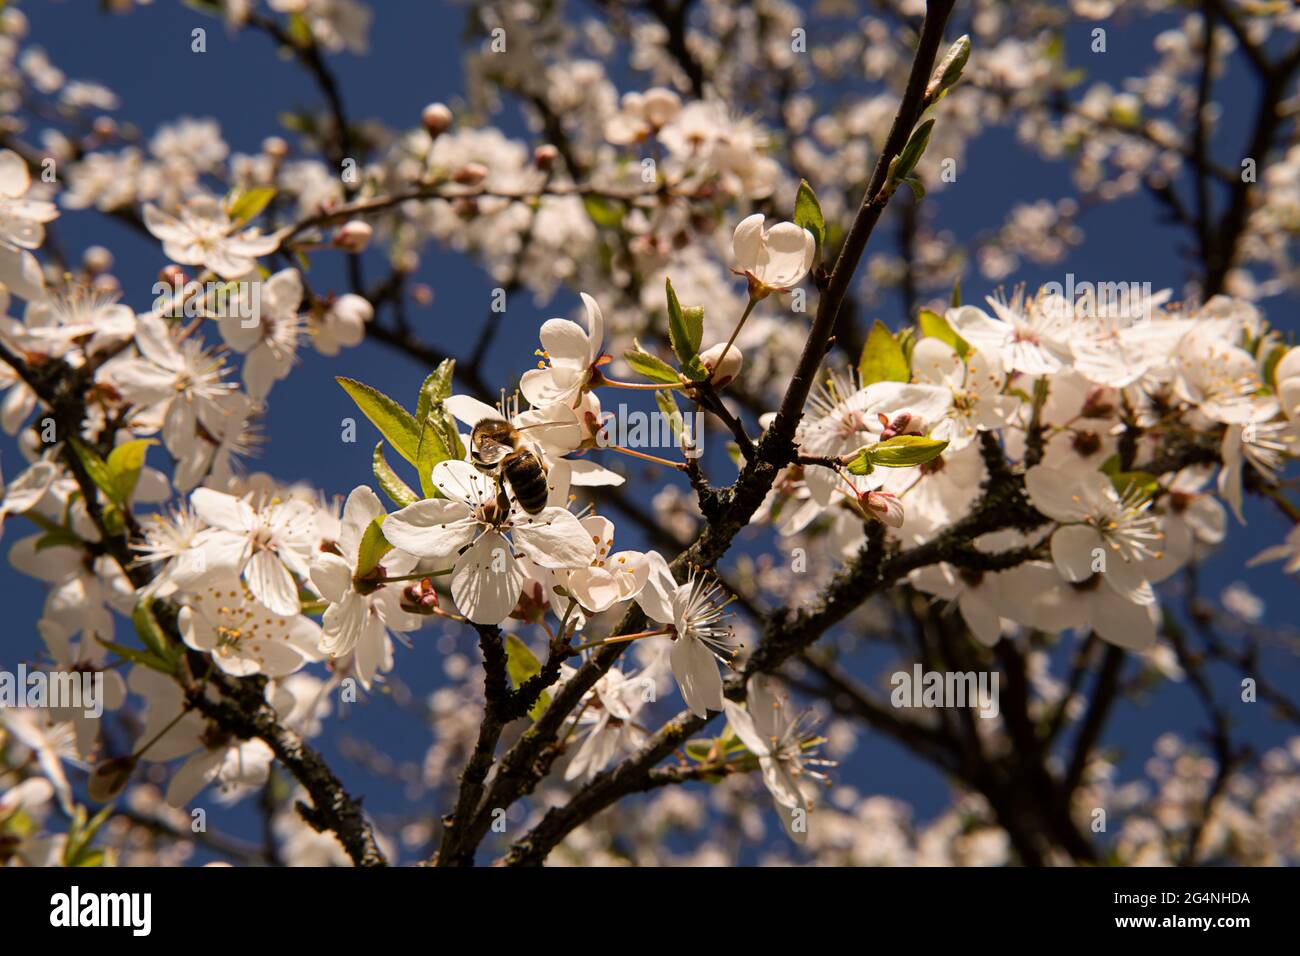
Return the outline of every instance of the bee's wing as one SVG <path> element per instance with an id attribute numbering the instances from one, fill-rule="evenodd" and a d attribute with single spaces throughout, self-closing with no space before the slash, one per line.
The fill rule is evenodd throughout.
<path id="1" fill-rule="evenodd" d="M 480 436 L 476 443 L 475 452 L 477 459 L 488 466 L 495 466 L 513 450 L 510 446 L 493 438 L 485 436 Z"/>

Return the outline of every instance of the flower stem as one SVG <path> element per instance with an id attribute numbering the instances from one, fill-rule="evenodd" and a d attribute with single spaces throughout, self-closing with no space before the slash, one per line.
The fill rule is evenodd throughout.
<path id="1" fill-rule="evenodd" d="M 672 632 L 674 628 L 666 626 L 658 629 L 650 630 L 624 635 L 616 635 L 600 640 L 574 645 L 569 649 L 575 652 L 618 643 L 624 643 L 648 637 L 664 635 Z"/>
<path id="2" fill-rule="evenodd" d="M 641 390 L 664 390 L 681 389 L 685 387 L 683 383 L 642 383 L 626 382 L 607 378 L 602 375 L 600 384 L 618 388 Z"/>
<path id="3" fill-rule="evenodd" d="M 410 581 L 417 581 L 425 578 L 449 575 L 455 568 L 448 568 L 442 570 L 421 572 L 398 576 L 386 577 L 382 579 L 381 583 L 388 583 Z"/>
<path id="4" fill-rule="evenodd" d="M 663 465 L 681 471 L 686 471 L 686 466 L 684 463 L 676 462 L 637 451 L 614 444 L 599 446 L 601 447 L 644 460 Z"/>
<path id="5" fill-rule="evenodd" d="M 721 366 L 738 335 L 759 300 L 752 294 L 742 315 L 733 330 L 717 361 L 714 371 L 710 374 L 709 383 L 712 384 L 714 377 Z"/>

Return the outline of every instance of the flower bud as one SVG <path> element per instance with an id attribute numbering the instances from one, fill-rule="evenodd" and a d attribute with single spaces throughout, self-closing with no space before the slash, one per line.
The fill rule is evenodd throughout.
<path id="1" fill-rule="evenodd" d="M 187 284 L 188 280 L 184 271 L 180 265 L 172 264 L 163 268 L 158 275 L 158 280 L 162 282 L 177 288 L 182 288 Z"/>
<path id="2" fill-rule="evenodd" d="M 337 229 L 333 238 L 333 244 L 338 248 L 350 253 L 359 253 L 364 251 L 368 245 L 373 234 L 373 229 L 366 221 L 355 219 L 346 222 Z"/>
<path id="3" fill-rule="evenodd" d="M 437 593 L 434 589 L 430 578 L 423 578 L 419 581 L 409 584 L 402 591 L 402 608 L 409 613 L 427 615 L 436 614 L 439 607 L 439 601 Z"/>
<path id="4" fill-rule="evenodd" d="M 279 160 L 284 158 L 288 155 L 289 147 L 287 143 L 283 138 L 277 136 L 273 136 L 265 139 L 262 144 L 262 151 L 268 156 L 274 159 Z"/>
<path id="5" fill-rule="evenodd" d="M 971 51 L 971 41 L 969 35 L 962 35 L 951 45 L 944 58 L 935 70 L 928 84 L 925 95 L 927 99 L 931 99 L 939 93 L 949 88 L 958 81 L 967 62 Z"/>
<path id="6" fill-rule="evenodd" d="M 84 252 L 82 260 L 86 270 L 93 275 L 103 273 L 111 269 L 114 261 L 112 253 L 103 246 L 96 245 L 87 248 Z"/>
<path id="7" fill-rule="evenodd" d="M 542 144 L 537 147 L 534 152 L 533 157 L 535 165 L 542 171 L 549 171 L 552 167 L 559 154 L 557 149 L 554 145 L 548 144 Z"/>
<path id="8" fill-rule="evenodd" d="M 456 170 L 452 175 L 452 180 L 459 184 L 469 186 L 476 186 L 482 183 L 487 176 L 489 171 L 484 165 L 476 162 L 470 162 Z"/>
<path id="9" fill-rule="evenodd" d="M 710 373 L 713 384 L 717 387 L 724 387 L 738 376 L 743 363 L 743 354 L 736 345 L 727 346 L 722 343 L 718 343 L 698 355 L 700 361 Z M 725 346 L 727 354 L 722 354 Z"/>
<path id="10" fill-rule="evenodd" d="M 87 788 L 91 799 L 102 803 L 113 799 L 124 789 L 136 767 L 137 761 L 134 755 L 103 760 L 92 771 L 88 779 Z"/>
<path id="11" fill-rule="evenodd" d="M 432 137 L 437 137 L 449 128 L 453 119 L 453 115 L 450 109 L 444 104 L 440 102 L 434 102 L 424 108 L 421 115 L 422 124 Z"/>
<path id="12" fill-rule="evenodd" d="M 92 127 L 93 133 L 99 140 L 109 140 L 114 138 L 117 134 L 118 130 L 118 126 L 115 120 L 107 116 L 100 116 L 95 119 Z"/>
<path id="13" fill-rule="evenodd" d="M 897 496 L 886 492 L 869 491 L 859 499 L 873 517 L 890 527 L 898 528 L 904 524 L 904 512 L 902 503 Z"/>

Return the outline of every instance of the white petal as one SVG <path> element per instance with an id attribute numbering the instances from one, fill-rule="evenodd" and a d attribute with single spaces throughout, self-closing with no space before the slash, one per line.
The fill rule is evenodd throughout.
<path id="1" fill-rule="evenodd" d="M 300 612 L 301 607 L 296 586 L 291 575 L 278 556 L 269 551 L 262 550 L 255 553 L 244 568 L 243 576 L 251 592 L 268 610 L 283 616 L 295 616 Z"/>
<path id="2" fill-rule="evenodd" d="M 537 516 L 516 521 L 511 537 L 520 550 L 542 568 L 579 568 L 587 566 L 596 558 L 597 549 L 588 532 L 571 513 L 559 508 L 547 507 Z"/>
<path id="3" fill-rule="evenodd" d="M 1082 525 L 1072 525 L 1060 528 L 1053 534 L 1050 547 L 1053 560 L 1061 574 L 1067 581 L 1074 583 L 1084 581 L 1093 575 L 1094 550 L 1101 549 L 1107 563 L 1120 562 L 1120 558 L 1107 552 L 1101 537 L 1095 529 Z"/>
<path id="4" fill-rule="evenodd" d="M 649 619 L 662 624 L 671 624 L 674 620 L 674 601 L 678 586 L 666 561 L 658 552 L 651 551 L 646 554 L 648 573 L 646 583 L 636 597 L 637 603 Z"/>
<path id="5" fill-rule="evenodd" d="M 472 621 L 479 624 L 498 624 L 509 615 L 517 603 L 523 587 L 524 574 L 511 552 L 508 542 L 497 532 L 489 532 L 482 535 L 457 561 L 451 580 L 451 593 L 458 609 Z"/>
<path id="6" fill-rule="evenodd" d="M 445 558 L 455 554 L 473 540 L 480 527 L 480 522 L 473 516 L 470 508 L 461 502 L 438 499 L 426 499 L 410 505 L 387 517 L 383 522 L 382 529 L 387 540 L 396 547 L 415 555 L 432 558 Z"/>
<path id="7" fill-rule="evenodd" d="M 723 684 L 717 661 L 703 642 L 683 636 L 674 641 L 670 653 L 670 666 L 687 705 L 698 717 L 707 717 L 708 710 L 722 710 L 723 700 Z"/>
<path id="8" fill-rule="evenodd" d="M 1066 522 L 1078 521 L 1085 517 L 1085 510 L 1079 492 L 1078 481 L 1066 472 L 1038 464 L 1028 469 L 1025 475 L 1025 487 L 1032 503 L 1036 509 L 1051 519 Z"/>
<path id="9" fill-rule="evenodd" d="M 351 589 L 352 572 L 348 562 L 338 555 L 325 553 L 317 555 L 311 564 L 310 575 L 312 582 L 325 600 L 331 603 L 340 603 Z"/>
<path id="10" fill-rule="evenodd" d="M 759 258 L 763 243 L 762 229 L 765 217 L 760 213 L 756 213 L 742 220 L 736 227 L 733 233 L 733 259 L 738 270 L 746 272 L 756 272 L 759 266 Z"/>
<path id="11" fill-rule="evenodd" d="M 197 515 L 208 524 L 218 528 L 234 532 L 242 532 L 252 527 L 254 522 L 254 513 L 248 503 L 231 495 L 207 488 L 199 488 L 191 493 L 191 502 Z"/>

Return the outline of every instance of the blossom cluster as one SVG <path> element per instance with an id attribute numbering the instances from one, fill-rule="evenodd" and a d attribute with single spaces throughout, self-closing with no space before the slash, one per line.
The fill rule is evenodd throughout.
<path id="1" fill-rule="evenodd" d="M 450 683 L 427 702 L 443 733 L 414 777 L 443 798 L 466 760 L 516 719 L 551 724 L 545 758 L 514 742 L 553 806 L 668 740 L 682 759 L 664 776 L 721 785 L 710 798 L 748 826 L 740 777 L 762 781 L 784 831 L 817 859 L 1006 862 L 1009 839 L 984 801 L 971 794 L 913 847 L 898 807 L 849 799 L 825 769 L 850 750 L 843 723 L 795 705 L 802 623 L 845 620 L 868 597 L 904 592 L 970 632 L 972 655 L 1029 646 L 1034 722 L 1065 721 L 1072 702 L 1029 637 L 1108 643 L 1166 675 L 1181 675 L 1165 581 L 1197 564 L 1246 521 L 1250 494 L 1288 515 L 1290 531 L 1264 527 L 1253 563 L 1300 571 L 1300 514 L 1284 492 L 1300 434 L 1300 349 L 1267 321 L 1251 275 L 1228 266 L 1209 296 L 1121 283 L 998 289 L 980 301 L 963 300 L 961 244 L 920 217 L 904 255 L 867 258 L 868 285 L 911 289 L 904 322 L 828 332 L 850 282 L 837 280 L 851 215 L 952 187 L 945 170 L 980 124 L 1025 108 L 1020 134 L 1048 156 L 1093 133 L 1074 174 L 1107 202 L 1137 189 L 1136 168 L 1177 169 L 1168 124 L 1143 119 L 1187 65 L 1187 37 L 1161 34 L 1162 65 L 1124 94 L 1096 84 L 1061 117 L 1038 94 L 1065 79 L 1063 64 L 983 8 L 972 29 L 995 43 L 956 39 L 924 89 L 924 112 L 895 156 L 882 152 L 897 92 L 858 96 L 821 119 L 796 82 L 782 93 L 781 116 L 737 113 L 724 93 L 767 81 L 729 68 L 715 43 L 686 49 L 714 83 L 693 85 L 657 29 L 636 36 L 632 59 L 653 81 L 622 94 L 596 58 L 533 59 L 553 42 L 547 13 L 497 9 L 515 55 L 471 57 L 471 101 L 483 108 L 503 90 L 524 96 L 553 142 L 535 148 L 433 102 L 407 130 L 295 114 L 296 143 L 269 136 L 254 153 L 233 153 L 214 120 L 182 118 L 144 139 L 107 121 L 0 151 L 0 425 L 17 446 L 0 482 L 0 519 L 13 569 L 46 586 L 37 631 L 48 670 L 103 675 L 107 710 L 131 713 L 128 744 L 74 708 L 0 712 L 0 862 L 74 863 L 90 839 L 50 838 L 41 827 L 55 805 L 85 833 L 82 799 L 137 801 L 159 820 L 215 784 L 226 801 L 272 786 L 272 766 L 358 695 L 401 697 L 404 649 L 435 642 Z M 401 397 L 343 374 L 336 381 L 380 437 L 371 454 L 343 454 L 356 476 L 346 497 L 245 469 L 262 444 L 261 423 L 309 347 L 349 371 L 349 350 L 376 339 L 427 359 L 402 309 L 434 295 L 413 279 L 431 243 L 476 256 L 504 291 L 578 294 L 576 313 L 529 325 L 527 348 L 508 342 L 511 391 L 494 406 L 480 360 L 491 339 L 431 367 L 418 395 Z M 1076 201 L 1021 204 L 972 248 L 980 275 L 1001 283 L 1025 262 L 1061 263 L 1079 240 Z M 165 262 L 149 300 L 124 293 L 109 250 L 94 246 L 71 268 L 49 237 L 63 214 L 90 209 L 127 221 Z M 1269 199 L 1243 211 L 1242 258 L 1287 277 L 1299 163 L 1293 147 L 1260 184 Z M 1169 781 L 1153 801 L 1109 790 L 1095 762 L 1081 788 L 1132 812 L 1121 840 L 1130 859 L 1166 859 L 1169 847 L 1151 828 L 1207 766 L 1166 740 Z M 354 0 L 268 0 L 299 55 L 366 51 L 370 12 Z M 116 105 L 109 90 L 67 79 L 35 49 L 26 50 L 0 96 L 53 96 L 69 116 Z M 819 50 L 815 68 L 831 76 L 850 64 L 879 82 L 905 77 L 909 63 L 874 16 L 857 37 Z M 273 821 L 296 861 L 330 863 L 356 857 L 288 811 Z M 644 446 L 616 427 L 625 397 L 651 398 L 673 442 Z M 798 10 L 771 0 L 751 11 L 704 3 L 720 27 L 797 26 Z M 656 802 L 645 828 L 675 826 L 699 809 L 674 791 Z M 25 19 L 8 8 L 0 16 L 0 59 L 15 59 Z M 798 77 L 782 36 L 746 55 Z M 255 27 L 253 0 L 217 3 L 231 31 Z M 357 270 L 335 292 L 312 263 L 333 254 Z M 388 281 L 369 288 L 358 277 L 367 250 L 391 269 Z M 487 682 L 454 645 L 457 632 L 479 640 Z M 683 713 L 656 730 L 650 704 L 679 696 Z M 1265 805 L 1294 799 L 1285 780 L 1250 795 Z M 897 835 L 895 847 L 859 846 L 873 827 Z M 1219 815 L 1217 829 L 1261 838 L 1259 829 Z M 591 822 L 574 839 L 597 847 L 606 824 Z M 717 737 L 684 738 L 721 714 Z M 740 533 L 753 553 L 724 555 Z M 820 327 L 828 345 L 806 361 Z"/>

